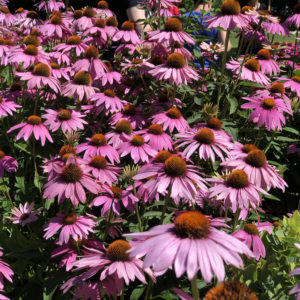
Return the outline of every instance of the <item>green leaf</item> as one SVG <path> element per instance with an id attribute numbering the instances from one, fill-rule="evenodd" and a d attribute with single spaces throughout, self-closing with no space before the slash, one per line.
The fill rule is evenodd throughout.
<path id="1" fill-rule="evenodd" d="M 285 142 L 295 142 L 299 141 L 299 139 L 291 138 L 283 136 L 278 136 L 277 138 L 276 136 L 276 141 Z"/>
<path id="2" fill-rule="evenodd" d="M 146 288 L 146 286 L 142 286 L 144 287 L 139 287 L 133 290 L 133 291 L 130 296 L 130 300 L 137 300 L 141 299 L 141 297 L 143 293 Z"/>
<path id="3" fill-rule="evenodd" d="M 233 114 L 236 110 L 238 106 L 238 102 L 236 98 L 234 97 L 230 97 L 228 96 L 226 97 L 230 104 L 230 109 L 229 113 L 230 115 Z"/>
<path id="4" fill-rule="evenodd" d="M 271 194 L 267 194 L 263 196 L 265 198 L 277 201 L 281 201 L 279 198 Z"/>
<path id="5" fill-rule="evenodd" d="M 300 70 L 294 70 L 293 72 L 293 76 L 300 76 Z"/>
<path id="6" fill-rule="evenodd" d="M 253 87 L 265 88 L 265 86 L 254 82 L 248 81 L 243 81 L 239 83 L 239 85 Z"/>

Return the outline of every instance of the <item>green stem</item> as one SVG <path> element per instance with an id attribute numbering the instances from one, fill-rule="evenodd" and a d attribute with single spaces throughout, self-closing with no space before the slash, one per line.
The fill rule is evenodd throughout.
<path id="1" fill-rule="evenodd" d="M 110 224 L 113 211 L 112 205 L 111 205 L 108 215 L 107 227 L 103 238 L 103 241 L 105 241 L 108 235 L 109 228 Z"/>
<path id="2" fill-rule="evenodd" d="M 35 176 L 37 180 L 38 189 L 41 197 L 42 193 L 41 189 L 39 176 L 36 160 L 36 142 L 34 136 L 32 139 L 33 143 L 32 141 L 32 151 L 34 167 L 35 172 Z"/>
<path id="3" fill-rule="evenodd" d="M 293 72 L 295 68 L 295 66 L 296 58 L 295 60 L 296 56 L 297 43 L 297 39 L 299 30 L 297 27 L 295 41 L 294 49 L 294 53 L 293 57 L 294 55 L 293 60 Z"/>
<path id="4" fill-rule="evenodd" d="M 191 281 L 191 287 L 192 295 L 194 299 L 194 300 L 198 300 L 200 299 L 199 297 L 199 293 L 197 285 L 197 275 L 195 275 L 195 276 Z"/>
<path id="5" fill-rule="evenodd" d="M 227 57 L 228 47 L 230 34 L 230 30 L 228 29 L 227 28 L 226 35 L 225 44 L 225 48 L 222 59 L 221 73 L 219 83 L 217 95 L 217 102 L 216 107 L 217 105 L 217 112 L 219 109 L 220 99 L 221 97 L 222 83 L 225 70 L 226 59 Z"/>
<path id="6" fill-rule="evenodd" d="M 144 299 L 145 300 L 151 299 L 152 295 L 151 297 L 152 292 L 153 282 L 152 278 L 150 278 L 148 283 L 146 293 Z"/>
<path id="7" fill-rule="evenodd" d="M 245 31 L 242 31 L 241 36 L 239 41 L 239 45 L 237 53 L 237 57 L 239 57 L 244 43 Z"/>
<path id="8" fill-rule="evenodd" d="M 240 208 L 238 209 L 237 210 L 234 216 L 233 224 L 233 228 L 232 232 L 234 232 L 236 227 L 237 223 L 240 213 L 241 209 Z"/>
<path id="9" fill-rule="evenodd" d="M 161 0 L 158 0 L 158 30 L 160 30 L 161 26 L 161 18 L 160 14 L 161 10 Z"/>
<path id="10" fill-rule="evenodd" d="M 164 217 L 167 209 L 170 198 L 172 186 L 170 186 L 168 192 L 167 196 L 166 196 L 164 205 L 161 216 L 160 221 L 160 225 L 163 224 Z"/>

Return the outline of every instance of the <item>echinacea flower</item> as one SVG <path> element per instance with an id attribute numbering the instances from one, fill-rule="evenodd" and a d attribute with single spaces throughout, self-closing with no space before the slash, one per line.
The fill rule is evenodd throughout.
<path id="1" fill-rule="evenodd" d="M 69 67 L 63 67 L 57 63 L 55 63 L 51 62 L 50 65 L 53 77 L 54 77 L 58 79 L 64 79 L 68 81 L 70 80 L 69 73 L 69 72 L 71 68 Z"/>
<path id="2" fill-rule="evenodd" d="M 266 22 L 262 22 L 261 27 L 264 31 L 265 29 L 267 33 L 275 35 L 280 35 L 284 36 L 289 35 L 289 31 L 286 25 L 287 24 L 282 23 Z"/>
<path id="3" fill-rule="evenodd" d="M 121 25 L 121 29 L 117 32 L 115 34 L 112 38 L 112 41 L 117 42 L 117 41 L 121 41 L 125 43 L 127 43 L 129 42 L 135 45 L 140 43 L 141 41 L 135 29 L 135 23 L 132 21 L 126 21 Z"/>
<path id="4" fill-rule="evenodd" d="M 282 125 L 285 125 L 286 122 L 284 117 L 283 112 L 290 113 L 287 109 L 285 103 L 279 98 L 275 99 L 271 98 L 251 97 L 243 97 L 243 99 L 250 101 L 240 106 L 243 109 L 254 109 L 249 118 L 249 121 L 253 121 L 255 123 L 260 127 L 264 125 L 268 131 L 273 130 L 282 130 Z"/>
<path id="5" fill-rule="evenodd" d="M 47 13 L 50 12 L 59 11 L 61 9 L 65 9 L 65 3 L 59 0 L 50 0 L 48 1 L 40 1 L 40 2 L 37 8 L 41 11 L 41 10 L 45 10 Z"/>
<path id="6" fill-rule="evenodd" d="M 259 192 L 265 193 L 263 189 L 259 188 L 249 181 L 248 175 L 242 170 L 236 169 L 228 175 L 226 179 L 220 178 L 211 178 L 207 180 L 213 183 L 209 190 L 208 196 L 211 200 L 215 197 L 217 201 L 224 201 L 225 208 L 229 208 L 234 214 L 238 209 L 249 208 L 249 207 L 254 208 L 259 207 L 261 202 L 261 198 Z"/>
<path id="7" fill-rule="evenodd" d="M 265 258 L 266 254 L 266 251 L 263 243 L 259 236 L 260 233 L 265 230 L 268 230 L 269 234 L 271 234 L 271 230 L 272 224 L 268 222 L 263 222 L 265 223 L 252 224 L 254 223 L 248 223 L 244 224 L 243 229 L 238 230 L 233 233 L 232 235 L 240 240 L 245 243 L 248 247 L 250 249 L 252 248 L 253 253 L 257 261 L 261 258 L 259 257 Z"/>
<path id="8" fill-rule="evenodd" d="M 53 48 L 54 51 L 61 51 L 64 53 L 70 53 L 71 50 L 74 50 L 77 56 L 80 56 L 85 50 L 88 46 L 84 43 L 82 41 L 80 37 L 76 35 L 68 37 L 66 43 L 61 43 L 57 45 L 54 47 Z"/>
<path id="9" fill-rule="evenodd" d="M 161 80 L 170 82 L 180 86 L 184 83 L 185 84 L 192 82 L 192 80 L 199 80 L 200 76 L 197 73 L 192 67 L 188 66 L 185 58 L 182 54 L 178 53 L 171 53 L 167 58 L 166 63 L 156 66 L 151 70 L 150 69 L 149 74 L 153 76 L 157 80 Z"/>
<path id="10" fill-rule="evenodd" d="M 81 119 L 86 116 L 75 110 L 67 109 L 61 109 L 57 111 L 51 109 L 47 109 L 45 110 L 46 114 L 42 115 L 42 119 L 43 118 L 47 120 L 43 123 L 48 126 L 49 126 L 49 129 L 53 132 L 57 131 L 60 127 L 61 128 L 63 133 L 72 131 L 76 131 L 79 129 L 83 130 L 84 128 L 84 124 L 87 124 L 86 120 Z"/>
<path id="11" fill-rule="evenodd" d="M 57 216 L 50 219 L 50 221 L 45 227 L 44 232 L 45 230 L 44 238 L 47 239 L 51 238 L 53 236 L 60 230 L 59 238 L 58 243 L 60 245 L 66 244 L 71 238 L 74 240 L 83 239 L 88 237 L 89 233 L 93 232 L 93 228 L 96 224 L 92 218 L 83 216 L 79 216 L 74 213 L 66 214 L 57 213 Z"/>
<path id="12" fill-rule="evenodd" d="M 178 132 L 183 132 L 189 129 L 189 125 L 188 123 L 183 117 L 179 109 L 174 107 L 172 107 L 167 111 L 158 113 L 153 115 L 152 120 L 153 123 L 162 125 L 163 126 L 163 130 L 169 130 L 171 134 L 176 128 Z"/>
<path id="13" fill-rule="evenodd" d="M 22 136 L 26 142 L 33 133 L 35 140 L 39 140 L 40 138 L 42 146 L 44 146 L 46 141 L 46 138 L 49 142 L 53 143 L 52 137 L 51 137 L 47 128 L 42 122 L 42 120 L 39 116 L 33 115 L 32 115 L 27 118 L 27 122 L 21 123 L 14 126 L 10 128 L 7 132 L 8 133 L 9 133 L 17 129 L 21 128 L 21 129 L 16 137 L 16 140 L 19 140 Z"/>
<path id="14" fill-rule="evenodd" d="M 82 11 L 82 16 L 81 16 L 75 20 L 74 21 L 72 24 L 73 28 L 74 28 L 80 31 L 83 31 L 93 26 L 93 20 L 95 17 L 97 13 L 96 12 L 92 7 L 86 6 Z"/>
<path id="15" fill-rule="evenodd" d="M 240 169 L 246 172 L 251 183 L 258 187 L 268 191 L 272 188 L 280 188 L 283 192 L 287 184 L 281 177 L 278 173 L 278 171 L 275 167 L 270 165 L 267 160 L 266 156 L 262 150 L 255 149 L 248 152 L 247 156 L 239 158 L 231 159 L 231 158 L 221 163 L 225 170 L 229 170 Z"/>
<path id="16" fill-rule="evenodd" d="M 131 136 L 133 132 L 133 128 L 129 120 L 121 120 L 117 122 L 112 132 L 108 132 L 106 135 L 109 144 L 110 144 L 115 148 L 117 148 L 122 142 L 123 144 L 123 139 L 121 139 L 121 135 L 123 137 L 124 135 Z"/>
<path id="17" fill-rule="evenodd" d="M 257 59 L 261 67 L 261 71 L 264 73 L 271 75 L 276 75 L 280 70 L 280 69 L 277 63 L 272 59 L 270 51 L 267 49 L 262 49 L 258 51 L 257 55 Z"/>
<path id="18" fill-rule="evenodd" d="M 119 72 L 113 70 L 113 69 L 110 63 L 108 62 L 104 63 L 106 64 L 108 71 L 107 71 L 101 75 L 99 79 L 100 83 L 101 86 L 105 86 L 109 84 L 109 85 L 113 85 L 113 83 L 115 83 L 120 84 L 122 76 Z"/>
<path id="19" fill-rule="evenodd" d="M 289 88 L 292 91 L 296 93 L 299 98 L 300 96 L 300 76 L 294 76 L 290 78 L 280 77 L 276 79 L 282 81 L 283 81 L 284 86 L 285 88 Z"/>
<path id="20" fill-rule="evenodd" d="M 85 36 L 91 35 L 93 37 L 93 41 L 95 45 L 97 45 L 101 46 L 101 45 L 106 43 L 107 42 L 110 31 L 109 27 L 106 26 L 106 21 L 100 17 L 93 22 L 94 23 L 92 27 L 86 29 L 84 33 L 82 34 Z"/>
<path id="21" fill-rule="evenodd" d="M 5 151 L 0 150 L 0 178 L 3 178 L 4 176 L 4 171 L 11 172 L 16 172 L 17 168 L 18 168 L 18 164 L 16 160 L 12 157 L 11 156 L 7 156 L 4 152 Z"/>
<path id="22" fill-rule="evenodd" d="M 0 290 L 2 293 L 4 286 L 4 277 L 10 282 L 12 283 L 12 277 L 14 274 L 14 273 L 8 264 L 1 259 L 0 260 Z M 3 249 L 4 248 L 0 247 L 0 257 L 3 256 Z M 7 298 L 2 295 L 0 295 L 1 299 L 5 300 L 10 298 Z"/>
<path id="23" fill-rule="evenodd" d="M 43 87 L 48 86 L 56 93 L 60 93 L 60 84 L 58 80 L 59 79 L 54 78 L 51 73 L 51 69 L 48 64 L 42 63 L 38 63 L 34 68 L 32 72 L 16 72 L 16 75 L 20 77 L 20 81 L 21 80 L 27 81 L 27 87 L 30 89 L 34 89 L 38 88 L 39 89 Z"/>
<path id="24" fill-rule="evenodd" d="M 164 274 L 172 266 L 178 279 L 186 272 L 189 280 L 192 280 L 200 269 L 203 278 L 207 283 L 211 281 L 214 273 L 219 281 L 223 281 L 225 277 L 225 271 L 224 264 L 230 264 L 238 268 L 243 268 L 243 261 L 240 255 L 245 254 L 249 257 L 254 256 L 246 245 L 234 237 L 221 230 L 216 229 L 215 227 L 225 226 L 224 220 L 210 218 L 197 211 L 187 211 L 178 214 L 175 218 L 173 224 L 169 224 L 156 226 L 146 232 L 126 234 L 124 236 L 139 240 L 128 252 L 131 257 L 138 257 L 145 256 L 143 268 L 153 267 L 154 273 Z"/>
<path id="25" fill-rule="evenodd" d="M 117 294 L 121 294 L 123 289 L 124 283 L 128 285 L 135 280 L 135 278 L 139 279 L 144 284 L 146 284 L 146 280 L 144 274 L 144 272 L 154 279 L 153 272 L 149 269 L 143 269 L 143 263 L 140 259 L 129 255 L 127 252 L 131 247 L 127 241 L 123 240 L 117 240 L 109 245 L 105 252 L 94 249 L 90 249 L 90 254 L 85 255 L 82 259 L 74 263 L 75 269 L 74 271 L 84 270 L 84 273 L 70 279 L 60 288 L 64 290 L 64 293 L 74 285 L 80 283 L 84 282 L 90 278 L 98 274 L 101 284 L 108 296 L 112 296 L 115 298 Z"/>
<path id="26" fill-rule="evenodd" d="M 39 218 L 35 215 L 41 211 L 41 208 L 37 210 L 33 211 L 34 204 L 33 202 L 29 205 L 27 201 L 24 206 L 21 204 L 19 205 L 19 209 L 16 207 L 14 207 L 11 211 L 14 216 L 15 217 L 8 217 L 8 219 L 12 220 L 14 224 L 20 224 L 24 227 L 27 224 L 35 221 Z"/>
<path id="27" fill-rule="evenodd" d="M 27 35 L 33 28 L 37 28 L 38 26 L 42 24 L 42 20 L 39 17 L 39 13 L 33 10 L 32 10 L 27 12 L 26 16 L 21 19 L 17 21 L 15 25 L 16 25 L 22 28 Z"/>
<path id="28" fill-rule="evenodd" d="M 100 190 L 100 185 L 90 176 L 85 168 L 81 166 L 76 163 L 76 159 L 71 155 L 67 160 L 66 164 L 62 166 L 54 164 L 52 166 L 55 172 L 55 176 L 45 184 L 43 188 L 44 192 L 43 197 L 50 199 L 54 198 L 58 195 L 58 204 L 62 203 L 66 198 L 69 198 L 74 206 L 78 206 L 79 202 L 84 203 L 86 202 L 86 193 L 84 189 L 85 188 L 90 192 L 97 195 Z"/>
<path id="29" fill-rule="evenodd" d="M 9 98 L 4 97 L 0 96 L 0 119 L 3 116 L 13 115 L 13 112 L 16 112 L 16 109 L 21 107 L 20 105 L 14 102 L 9 100 Z"/>
<path id="30" fill-rule="evenodd" d="M 120 161 L 119 155 L 117 151 L 111 146 L 107 144 L 107 140 L 105 136 L 103 134 L 95 133 L 91 138 L 87 138 L 88 143 L 83 143 L 76 146 L 77 152 L 80 153 L 84 151 L 85 151 L 84 155 L 84 159 L 88 159 L 98 155 L 105 157 L 106 157 L 111 161 L 109 162 L 114 163 L 116 161 L 118 164 Z"/>
<path id="31" fill-rule="evenodd" d="M 149 157 L 154 157 L 157 153 L 158 152 L 145 142 L 144 138 L 140 135 L 135 135 L 133 136 L 128 138 L 124 135 L 124 142 L 118 145 L 118 151 L 120 155 L 120 157 L 123 157 L 129 154 L 133 160 L 135 165 L 139 162 L 145 163 L 149 162 Z"/>
<path id="32" fill-rule="evenodd" d="M 300 283 L 297 283 L 296 286 L 295 286 L 289 291 L 289 295 L 295 294 L 297 293 L 295 300 L 299 300 L 300 298 Z M 292 271 L 288 274 L 291 276 L 299 275 L 300 273 L 300 267 L 297 267 L 299 268 L 296 268 Z M 300 244 L 298 243 L 294 243 L 294 244 L 300 251 Z"/>
<path id="33" fill-rule="evenodd" d="M 286 19 L 285 23 L 286 25 L 291 27 L 293 26 L 299 29 L 300 27 L 300 4 L 298 3 L 294 6 L 293 11 L 294 14 L 293 14 Z"/>
<path id="34" fill-rule="evenodd" d="M 226 0 L 222 3 L 221 7 L 221 11 L 219 14 L 209 17 L 204 21 L 208 24 L 207 28 L 209 29 L 213 29 L 218 27 L 222 27 L 225 30 L 233 30 L 236 28 L 243 30 L 247 29 L 249 26 L 249 18 L 243 14 L 241 14 L 241 8 L 238 0 Z"/>
<path id="35" fill-rule="evenodd" d="M 16 17 L 12 14 L 11 13 L 8 7 L 2 6 L 1 5 L 0 12 L 0 25 L 5 26 L 10 26 L 15 23 L 16 19 Z"/>

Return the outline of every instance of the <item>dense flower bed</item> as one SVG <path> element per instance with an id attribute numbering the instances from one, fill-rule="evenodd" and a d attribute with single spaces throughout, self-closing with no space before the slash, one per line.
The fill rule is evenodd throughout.
<path id="1" fill-rule="evenodd" d="M 294 14 L 283 23 L 266 11 L 256 11 L 250 6 L 242 8 L 237 0 L 225 0 L 220 8 L 208 15 L 202 10 L 202 21 L 195 20 L 190 11 L 175 18 L 169 9 L 177 0 L 150 0 L 142 5 L 149 15 L 144 23 L 152 26 L 151 32 L 140 34 L 131 20 L 120 24 L 106 1 L 99 1 L 96 7 L 85 7 L 80 10 L 67 9 L 61 0 L 40 1 L 31 12 L 21 8 L 12 14 L 7 7 L 7 1 L 2 0 L 0 10 L 0 47 L 1 77 L 0 116 L 1 123 L 0 166 L 0 205 L 2 216 L 0 239 L 0 299 L 109 299 L 119 297 L 123 299 L 284 299 L 299 299 L 300 215 L 297 210 L 299 197 L 299 113 L 300 79 L 298 32 L 300 25 L 300 4 L 294 6 Z M 225 44 L 213 43 L 200 34 L 204 27 L 207 31 L 218 29 L 226 32 Z M 238 35 L 239 47 L 228 52 L 229 38 Z M 284 42 L 290 28 L 296 28 L 295 42 Z M 40 18 L 39 11 L 46 11 L 46 21 Z M 283 42 L 273 42 L 277 36 L 283 36 Z M 255 43 L 263 46 L 256 52 Z"/>

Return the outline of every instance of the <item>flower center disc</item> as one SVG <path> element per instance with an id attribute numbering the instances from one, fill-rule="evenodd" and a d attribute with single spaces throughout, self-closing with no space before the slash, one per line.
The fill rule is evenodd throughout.
<path id="1" fill-rule="evenodd" d="M 96 12 L 92 9 L 94 8 L 88 7 L 84 9 L 83 12 L 83 16 L 90 18 L 93 18 L 96 14 Z"/>
<path id="2" fill-rule="evenodd" d="M 2 13 L 6 14 L 10 14 L 10 10 L 6 7 L 1 7 L 0 9 Z"/>
<path id="3" fill-rule="evenodd" d="M 109 26 L 116 27 L 118 26 L 118 22 L 116 17 L 114 16 L 112 16 L 106 19 L 106 25 Z"/>
<path id="4" fill-rule="evenodd" d="M 144 143 L 144 139 L 143 137 L 139 135 L 135 135 L 131 140 L 130 143 L 134 146 L 138 147 L 144 145 L 145 141 Z"/>
<path id="5" fill-rule="evenodd" d="M 51 19 L 50 18 L 52 24 L 57 25 L 61 25 L 62 23 L 62 19 L 60 15 L 56 14 L 52 16 Z"/>
<path id="6" fill-rule="evenodd" d="M 25 220 L 29 217 L 29 214 L 27 213 L 23 213 L 22 215 L 21 213 L 20 220 L 24 221 Z"/>
<path id="7" fill-rule="evenodd" d="M 50 63 L 50 65 L 52 69 L 57 69 L 55 70 L 60 69 L 60 65 L 56 63 L 52 63 L 54 62 Z"/>
<path id="8" fill-rule="evenodd" d="M 4 151 L 0 150 L 0 160 L 4 158 L 5 156 L 5 155 Z"/>
<path id="9" fill-rule="evenodd" d="M 58 114 L 58 119 L 61 121 L 66 121 L 71 119 L 72 115 L 72 114 L 71 110 L 67 109 L 62 109 Z"/>
<path id="10" fill-rule="evenodd" d="M 128 116 L 134 116 L 136 113 L 136 109 L 134 105 L 129 104 L 125 106 L 124 109 L 124 114 Z"/>
<path id="11" fill-rule="evenodd" d="M 78 9 L 80 10 L 75 10 L 73 15 L 75 19 L 78 19 L 82 17 L 83 15 L 82 10 Z"/>
<path id="12" fill-rule="evenodd" d="M 115 198 L 121 198 L 122 194 L 122 189 L 116 186 L 114 186 L 110 187 L 110 188 Z"/>
<path id="13" fill-rule="evenodd" d="M 169 151 L 165 150 L 161 150 L 163 151 L 157 152 L 159 153 L 155 156 L 154 161 L 158 163 L 165 163 L 166 160 L 172 156 L 172 155 Z"/>
<path id="14" fill-rule="evenodd" d="M 195 211 L 190 211 L 188 212 L 184 212 L 179 215 L 176 217 L 174 222 L 175 228 L 174 230 L 177 236 L 181 238 L 200 239 L 207 237 L 207 236 L 210 232 L 210 221 L 206 216 L 199 212 Z"/>
<path id="15" fill-rule="evenodd" d="M 251 223 L 248 223 L 244 225 L 244 229 L 248 234 L 255 235 L 259 235 L 259 232 L 256 225 Z"/>
<path id="16" fill-rule="evenodd" d="M 99 28 L 105 28 L 106 24 L 106 21 L 103 19 L 99 19 L 101 18 L 97 19 L 96 20 L 94 23 L 95 26 Z"/>
<path id="17" fill-rule="evenodd" d="M 259 168 L 264 166 L 266 162 L 266 156 L 263 151 L 262 151 L 258 149 L 257 150 L 253 150 L 249 152 L 245 160 L 247 164 L 250 164 L 251 166 Z"/>
<path id="18" fill-rule="evenodd" d="M 159 124 L 154 124 L 150 125 L 150 126 L 148 130 L 149 132 L 155 135 L 162 135 L 164 131 L 163 132 L 163 127 Z"/>
<path id="19" fill-rule="evenodd" d="M 88 58 L 93 58 L 95 59 L 99 57 L 99 52 L 95 46 L 89 46 L 85 51 L 85 57 Z"/>
<path id="20" fill-rule="evenodd" d="M 103 157 L 99 155 L 98 156 L 94 156 L 91 160 L 89 164 L 91 166 L 98 169 L 106 169 L 107 165 L 107 160 Z"/>
<path id="21" fill-rule="evenodd" d="M 20 13 L 24 12 L 24 8 L 21 7 L 17 9 L 16 12 L 16 13 Z"/>
<path id="22" fill-rule="evenodd" d="M 293 76 L 292 79 L 294 82 L 300 83 L 300 76 Z"/>
<path id="23" fill-rule="evenodd" d="M 24 53 L 28 55 L 35 56 L 38 54 L 38 49 L 35 45 L 31 44 L 27 46 L 26 46 L 24 50 Z"/>
<path id="24" fill-rule="evenodd" d="M 262 49 L 258 51 L 257 56 L 259 59 L 263 60 L 267 60 L 271 59 L 271 54 L 269 50 L 267 49 Z"/>
<path id="25" fill-rule="evenodd" d="M 36 65 L 33 70 L 33 74 L 37 76 L 49 77 L 51 73 L 51 71 L 48 65 L 43 63 L 40 63 Z"/>
<path id="26" fill-rule="evenodd" d="M 31 125 L 38 125 L 42 124 L 42 121 L 40 117 L 35 115 L 32 115 L 27 118 L 27 123 Z"/>
<path id="27" fill-rule="evenodd" d="M 181 113 L 179 109 L 175 108 L 170 108 L 167 112 L 166 114 L 169 118 L 174 119 L 180 119 L 181 115 Z"/>
<path id="28" fill-rule="evenodd" d="M 241 283 L 233 281 L 226 281 L 228 282 L 221 283 L 218 285 L 210 289 L 204 298 L 204 300 L 214 300 L 218 299 L 227 300 L 259 300 L 256 296 L 248 287 Z"/>
<path id="29" fill-rule="evenodd" d="M 62 146 L 59 152 L 59 156 L 62 158 L 67 154 L 71 154 L 76 155 L 76 148 L 72 147 L 74 146 L 69 145 L 66 145 Z"/>
<path id="30" fill-rule="evenodd" d="M 35 11 L 30 11 L 27 13 L 27 17 L 31 19 L 38 19 L 39 17 L 38 13 Z"/>
<path id="31" fill-rule="evenodd" d="M 121 26 L 121 30 L 126 31 L 131 31 L 135 30 L 135 23 L 132 21 L 125 21 Z"/>
<path id="32" fill-rule="evenodd" d="M 260 71 L 260 67 L 261 69 L 259 62 L 255 59 L 250 59 L 248 60 L 247 60 L 244 66 L 248 69 L 254 72 L 256 72 Z"/>
<path id="33" fill-rule="evenodd" d="M 165 23 L 164 27 L 165 31 L 170 32 L 178 32 L 182 31 L 182 23 L 176 18 L 169 18 Z"/>
<path id="34" fill-rule="evenodd" d="M 116 240 L 109 246 L 106 252 L 106 255 L 108 259 L 114 262 L 115 261 L 128 261 L 130 260 L 129 256 L 126 252 L 131 248 L 130 244 L 127 241 L 123 240 Z"/>
<path id="35" fill-rule="evenodd" d="M 132 133 L 133 129 L 131 123 L 127 120 L 122 120 L 118 121 L 115 128 L 115 132 L 120 133 L 118 134 L 124 133 L 128 135 Z"/>
<path id="36" fill-rule="evenodd" d="M 239 2 L 236 0 L 225 0 L 222 4 L 221 6 L 221 10 L 222 14 L 229 15 L 238 15 L 240 13 L 241 9 Z"/>
<path id="37" fill-rule="evenodd" d="M 66 183 L 74 183 L 80 181 L 80 180 L 82 177 L 82 170 L 77 165 L 73 164 L 68 164 L 62 168 L 61 177 Z"/>
<path id="38" fill-rule="evenodd" d="M 267 98 L 265 99 L 264 99 L 262 103 L 262 107 L 265 109 L 270 110 L 273 108 L 274 108 L 275 104 L 275 102 L 273 98 Z"/>
<path id="39" fill-rule="evenodd" d="M 89 72 L 85 71 L 80 71 L 75 74 L 73 81 L 75 84 L 89 86 L 92 82 L 92 78 Z"/>
<path id="40" fill-rule="evenodd" d="M 63 220 L 64 225 L 71 225 L 75 223 L 77 218 L 76 214 L 69 214 L 65 215 L 65 216 Z"/>
<path id="41" fill-rule="evenodd" d="M 212 129 L 217 130 L 223 129 L 222 128 L 222 122 L 217 118 L 210 118 L 207 122 L 207 126 Z"/>
<path id="42" fill-rule="evenodd" d="M 176 156 L 171 156 L 173 157 L 169 157 L 164 163 L 164 169 L 168 176 L 173 177 L 179 177 L 183 176 L 186 172 L 187 168 L 186 162 L 180 157 Z"/>
<path id="43" fill-rule="evenodd" d="M 249 185 L 248 174 L 241 170 L 234 170 L 228 177 L 226 181 L 226 182 L 229 186 L 234 188 L 239 189 L 246 187 Z"/>
<path id="44" fill-rule="evenodd" d="M 285 89 L 283 83 L 279 82 L 276 82 L 272 84 L 270 88 L 271 93 L 278 93 L 283 94 L 285 93 Z"/>
<path id="45" fill-rule="evenodd" d="M 70 45 L 79 45 L 81 42 L 81 38 L 79 36 L 75 35 L 74 36 L 70 36 L 67 40 L 67 44 Z"/>
<path id="46" fill-rule="evenodd" d="M 34 45 L 36 47 L 40 46 L 40 42 L 38 38 L 36 37 L 38 36 L 32 35 L 27 35 L 24 39 L 23 41 L 25 45 L 26 43 L 27 47 L 29 45 Z M 26 53 L 25 50 L 24 52 Z"/>
<path id="47" fill-rule="evenodd" d="M 202 128 L 204 129 L 200 129 L 195 136 L 195 140 L 197 140 L 200 144 L 204 144 L 211 145 L 214 141 L 214 134 L 211 130 L 207 128 Z"/>
<path id="48" fill-rule="evenodd" d="M 242 148 L 242 152 L 244 153 L 248 153 L 253 150 L 257 150 L 258 149 L 255 145 L 251 144 L 245 144 Z"/>
<path id="49" fill-rule="evenodd" d="M 97 3 L 97 7 L 100 9 L 108 9 L 109 8 L 109 4 L 105 1 L 100 1 Z"/>
<path id="50" fill-rule="evenodd" d="M 106 89 L 104 92 L 104 95 L 111 98 L 114 98 L 116 95 L 114 91 L 110 89 Z"/>
<path id="51" fill-rule="evenodd" d="M 254 10 L 253 6 L 243 6 L 241 10 L 241 13 L 245 14 L 245 13 L 249 11 Z"/>
<path id="52" fill-rule="evenodd" d="M 91 139 L 91 141 L 90 141 L 93 146 L 105 146 L 107 143 L 106 137 L 102 134 L 94 134 Z"/>
<path id="53" fill-rule="evenodd" d="M 171 53 L 167 58 L 167 66 L 171 68 L 175 68 L 177 69 L 182 68 L 186 65 L 186 61 L 183 55 L 179 53 Z"/>
<path id="54" fill-rule="evenodd" d="M 20 91 L 22 90 L 22 86 L 20 82 L 14 82 L 10 87 L 10 91 L 13 92 Z"/>

